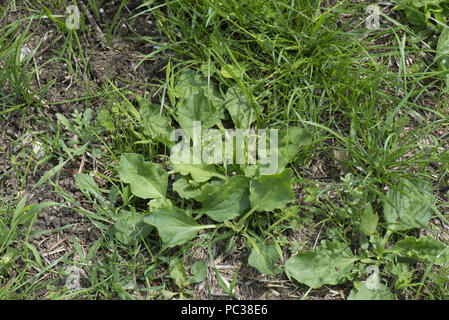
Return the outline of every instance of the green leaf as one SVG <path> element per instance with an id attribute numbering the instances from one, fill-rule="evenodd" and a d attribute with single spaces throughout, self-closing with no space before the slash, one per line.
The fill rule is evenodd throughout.
<path id="1" fill-rule="evenodd" d="M 26 247 L 31 251 L 34 257 L 36 262 L 37 262 L 38 266 L 42 268 L 43 267 L 41 258 L 39 252 L 35 246 L 28 242 L 23 242 Z"/>
<path id="2" fill-rule="evenodd" d="M 354 263 L 358 258 L 354 256 L 348 246 L 342 243 L 323 240 L 322 245 L 314 251 L 307 251 L 299 253 L 291 257 L 285 264 L 285 270 L 288 276 L 294 278 L 299 282 L 307 285 L 313 288 L 318 288 L 326 284 L 333 285 L 340 283 L 351 270 Z"/>
<path id="3" fill-rule="evenodd" d="M 449 70 L 449 30 L 448 28 L 444 28 L 439 37 L 438 43 L 437 46 L 437 53 L 435 57 L 435 62 L 437 62 L 439 67 L 441 71 Z"/>
<path id="4" fill-rule="evenodd" d="M 250 185 L 250 197 L 251 207 L 256 211 L 272 211 L 275 209 L 284 207 L 287 204 L 294 201 L 295 197 L 289 183 L 292 173 L 291 169 L 285 169 L 282 173 L 275 175 L 267 175 L 251 180 Z"/>
<path id="5" fill-rule="evenodd" d="M 381 283 L 379 289 L 369 289 L 364 282 L 359 289 L 353 288 L 348 296 L 347 300 L 395 300 L 395 297 L 388 287 Z"/>
<path id="6" fill-rule="evenodd" d="M 242 78 L 243 76 L 244 71 L 239 67 L 238 67 L 234 65 L 229 64 L 222 66 L 222 67 L 220 71 L 221 75 L 225 78 Z"/>
<path id="7" fill-rule="evenodd" d="M 198 261 L 193 264 L 190 270 L 190 274 L 193 276 L 189 279 L 189 283 L 197 283 L 201 282 L 206 278 L 207 274 L 207 267 L 204 261 L 200 260 L 202 261 Z"/>
<path id="8" fill-rule="evenodd" d="M 81 173 L 82 174 L 77 174 L 75 177 L 75 183 L 78 188 L 84 193 L 86 193 L 90 194 L 97 199 L 103 204 L 101 205 L 105 204 L 105 198 L 103 197 L 101 189 L 98 187 L 93 178 L 93 177 L 87 174 Z"/>
<path id="9" fill-rule="evenodd" d="M 256 113 L 247 100 L 243 92 L 240 88 L 236 88 L 231 87 L 227 91 L 225 99 L 225 107 L 231 116 L 236 128 L 245 130 L 250 128 L 251 124 L 256 120 Z"/>
<path id="10" fill-rule="evenodd" d="M 384 200 L 383 209 L 385 219 L 391 229 L 395 231 L 403 231 L 415 228 L 424 227 L 432 216 L 435 202 L 435 197 L 433 193 L 433 188 L 431 182 L 423 178 L 422 178 L 404 180 L 399 186 L 392 188 L 388 191 Z"/>
<path id="11" fill-rule="evenodd" d="M 297 127 L 291 127 L 286 130 L 278 130 L 278 141 L 277 146 L 271 146 L 269 142 L 273 133 L 267 130 L 266 135 L 266 150 L 265 152 L 266 156 L 270 161 L 269 163 L 246 166 L 245 171 L 249 176 L 253 172 L 259 175 L 263 174 L 260 170 L 260 168 L 266 168 L 275 165 L 270 162 L 275 161 L 270 158 L 270 152 L 277 152 L 277 164 L 276 173 L 282 172 L 290 162 L 294 160 L 306 146 L 310 145 L 313 141 L 313 137 L 309 131 L 305 129 Z"/>
<path id="12" fill-rule="evenodd" d="M 187 199 L 191 199 L 201 195 L 205 186 L 200 185 L 192 183 L 189 183 L 189 179 L 186 177 L 181 177 L 174 183 L 173 184 L 173 191 L 177 192 L 181 198 Z"/>
<path id="13" fill-rule="evenodd" d="M 103 108 L 101 108 L 97 111 L 96 116 L 96 123 L 100 125 L 113 133 L 116 131 L 114 120 L 114 119 L 108 110 L 109 109 Z"/>
<path id="14" fill-rule="evenodd" d="M 153 163 L 145 163 L 142 155 L 130 153 L 121 154 L 119 170 L 120 179 L 124 182 L 130 184 L 132 193 L 137 196 L 144 199 L 151 198 L 161 198 L 165 197 L 166 190 L 168 183 L 168 174 L 159 164 Z"/>
<path id="15" fill-rule="evenodd" d="M 137 242 L 146 237 L 150 234 L 153 229 L 153 227 L 143 223 L 144 216 L 138 213 L 122 210 L 121 209 L 119 217 L 116 220 L 114 227 L 114 232 L 115 236 L 121 243 L 125 245 L 129 245 L 133 243 L 137 240 Z"/>
<path id="16" fill-rule="evenodd" d="M 169 199 L 165 198 L 157 198 L 149 201 L 148 204 L 149 212 L 151 212 L 156 208 L 168 208 L 172 206 L 172 202 Z"/>
<path id="17" fill-rule="evenodd" d="M 137 96 L 138 103 L 140 108 L 140 113 L 142 117 L 142 121 L 144 128 L 144 132 L 153 139 L 157 140 L 170 145 L 173 143 L 170 139 L 170 135 L 173 130 L 170 124 L 170 119 L 163 114 L 158 106 L 151 104 L 148 100 L 141 97 Z"/>
<path id="18" fill-rule="evenodd" d="M 200 183 L 207 181 L 213 177 L 217 175 L 214 165 L 198 164 L 177 164 L 170 162 L 171 167 L 175 172 L 179 172 L 180 174 L 185 176 L 190 174 L 194 181 Z"/>
<path id="19" fill-rule="evenodd" d="M 237 175 L 230 178 L 223 184 L 219 186 L 207 185 L 202 193 L 203 205 L 203 209 L 206 214 L 215 221 L 222 222 L 226 220 L 230 220 L 242 214 L 250 205 L 249 198 L 249 178 Z"/>
<path id="20" fill-rule="evenodd" d="M 305 146 L 310 145 L 313 141 L 311 133 L 307 130 L 303 128 L 297 127 L 290 127 L 286 130 L 279 130 L 278 143 L 279 160 L 278 163 L 279 172 L 285 168 L 287 164 L 294 160 L 299 153 L 303 150 Z"/>
<path id="21" fill-rule="evenodd" d="M 391 251 L 395 253 L 404 258 L 409 258 L 431 262 L 438 265 L 445 265 L 449 263 L 449 247 L 446 247 L 445 245 L 431 237 L 427 236 L 417 239 L 414 237 L 407 237 L 403 240 L 398 242 L 395 246 Z"/>
<path id="22" fill-rule="evenodd" d="M 181 127 L 184 129 L 193 137 L 193 121 L 201 121 L 201 133 L 217 124 L 221 119 L 223 111 L 223 99 L 218 91 L 211 82 L 199 72 L 189 69 L 183 71 L 175 88 L 175 95 L 179 100 L 177 107 L 177 120 Z"/>
<path id="23" fill-rule="evenodd" d="M 248 264 L 253 267 L 259 270 L 263 274 L 277 274 L 281 272 L 281 268 L 275 266 L 276 263 L 279 257 L 276 247 L 272 244 L 267 244 L 257 239 L 253 239 L 249 237 L 248 239 L 251 244 L 251 253 L 248 259 Z"/>
<path id="24" fill-rule="evenodd" d="M 70 161 L 70 159 L 68 159 L 64 161 L 61 158 L 59 161 L 59 164 L 51 169 L 45 173 L 33 187 L 31 190 L 32 191 L 36 189 L 41 185 L 44 183 L 63 168 L 66 163 Z"/>
<path id="25" fill-rule="evenodd" d="M 154 226 L 157 228 L 159 235 L 164 243 L 168 247 L 175 247 L 173 246 L 181 245 L 194 238 L 199 230 L 209 228 L 214 228 L 214 225 L 198 225 L 193 218 L 180 209 L 175 207 L 168 208 L 155 208 L 152 213 L 144 218 L 144 222 Z"/>
<path id="26" fill-rule="evenodd" d="M 360 231 L 367 236 L 371 236 L 376 230 L 377 225 L 378 221 L 378 216 L 372 212 L 372 208 L 370 203 L 365 209 L 361 218 Z"/>
<path id="27" fill-rule="evenodd" d="M 18 251 L 15 248 L 11 247 L 7 247 L 5 254 L 1 257 L 0 262 L 0 275 L 2 271 L 7 272 L 13 264 L 16 259 L 18 255 Z"/>
<path id="28" fill-rule="evenodd" d="M 189 285 L 187 278 L 186 269 L 185 271 L 184 265 L 181 259 L 177 257 L 175 257 L 171 259 L 169 266 L 169 273 L 171 277 L 175 280 L 175 283 L 179 289 L 181 289 Z"/>

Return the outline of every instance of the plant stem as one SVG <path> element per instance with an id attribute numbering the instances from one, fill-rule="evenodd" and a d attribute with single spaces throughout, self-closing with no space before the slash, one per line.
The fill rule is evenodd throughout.
<path id="1" fill-rule="evenodd" d="M 241 218 L 237 224 L 237 226 L 242 226 L 243 222 L 247 220 L 251 214 L 255 211 L 256 208 L 254 207 L 252 208 L 250 209 L 252 210 L 250 210 Z"/>

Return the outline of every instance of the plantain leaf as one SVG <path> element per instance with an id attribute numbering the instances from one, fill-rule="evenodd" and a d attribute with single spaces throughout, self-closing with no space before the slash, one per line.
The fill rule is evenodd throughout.
<path id="1" fill-rule="evenodd" d="M 154 226 L 157 228 L 159 235 L 163 242 L 168 247 L 173 247 L 179 245 L 181 245 L 194 238 L 199 230 L 209 228 L 214 228 L 214 225 L 200 225 L 190 216 L 180 209 L 175 207 L 168 208 L 155 208 L 150 215 L 145 217 L 144 222 Z"/>
<path id="2" fill-rule="evenodd" d="M 248 259 L 248 264 L 253 267 L 259 270 L 263 274 L 277 274 L 281 272 L 281 268 L 275 266 L 276 263 L 279 257 L 279 255 L 274 245 L 265 243 L 262 241 L 256 239 L 248 238 L 248 239 L 251 244 L 251 253 Z"/>
<path id="3" fill-rule="evenodd" d="M 203 209 L 206 214 L 215 221 L 222 222 L 226 220 L 230 220 L 242 214 L 250 205 L 249 196 L 249 181 L 250 179 L 244 176 L 233 176 L 220 186 L 208 185 L 205 187 L 201 197 L 203 201 Z"/>
<path id="4" fill-rule="evenodd" d="M 205 187 L 200 185 L 192 183 L 189 183 L 189 179 L 186 177 L 181 177 L 174 183 L 173 184 L 173 191 L 177 192 L 181 198 L 188 199 L 194 198 L 202 194 L 204 188 Z"/>
<path id="5" fill-rule="evenodd" d="M 242 90 L 238 88 L 231 87 L 227 90 L 225 100 L 225 107 L 231 116 L 236 128 L 245 130 L 250 128 L 251 124 L 256 120 L 256 113 L 247 100 Z"/>
<path id="6" fill-rule="evenodd" d="M 144 127 L 144 132 L 153 139 L 163 142 L 163 143 L 171 145 L 172 143 L 170 140 L 170 135 L 173 129 L 170 124 L 170 120 L 165 114 L 161 112 L 160 107 L 152 104 L 146 99 L 139 96 L 137 98 L 140 110 L 139 110 L 142 118 L 142 122 Z"/>
<path id="7" fill-rule="evenodd" d="M 415 228 L 424 227 L 432 216 L 433 214 L 433 207 L 435 203 L 435 197 L 433 193 L 433 188 L 431 182 L 424 178 L 406 179 L 398 186 L 396 186 L 388 191 L 384 200 L 383 209 L 385 219 L 391 229 L 395 231 L 403 231 Z"/>
<path id="8" fill-rule="evenodd" d="M 370 204 L 368 204 L 368 205 L 365 209 L 361 218 L 360 231 L 367 236 L 371 236 L 376 230 L 377 225 L 378 221 L 378 215 L 372 212 L 372 208 Z"/>
<path id="9" fill-rule="evenodd" d="M 288 276 L 294 278 L 299 282 L 307 285 L 313 288 L 318 288 L 326 284 L 333 285 L 340 283 L 351 270 L 354 263 L 358 258 L 354 256 L 348 246 L 342 243 L 323 240 L 322 245 L 314 251 L 307 251 L 299 253 L 291 257 L 285 264 L 285 270 Z"/>
<path id="10" fill-rule="evenodd" d="M 193 137 L 193 129 L 194 121 L 201 121 L 201 135 L 207 129 L 212 127 L 220 121 L 223 113 L 223 99 L 218 91 L 210 81 L 199 72 L 189 69 L 183 71 L 175 88 L 175 95 L 179 100 L 177 106 L 177 120 L 181 127 L 187 131 Z"/>
<path id="11" fill-rule="evenodd" d="M 388 287 L 381 283 L 379 289 L 369 289 L 364 282 L 359 288 L 353 288 L 348 296 L 347 300 L 394 300 L 395 298 L 394 294 L 390 290 Z"/>
<path id="12" fill-rule="evenodd" d="M 185 176 L 190 174 L 192 178 L 195 182 L 201 183 L 207 181 L 213 177 L 218 175 L 213 164 L 208 165 L 204 164 L 177 164 L 170 162 L 171 166 L 174 171 L 178 172 L 182 175 Z"/>
<path id="13" fill-rule="evenodd" d="M 275 175 L 267 175 L 251 180 L 250 185 L 250 197 L 251 207 L 256 211 L 273 211 L 274 209 L 281 208 L 295 199 L 294 194 L 289 183 L 292 172 L 289 168 L 280 173 Z"/>
<path id="14" fill-rule="evenodd" d="M 114 225 L 114 233 L 116 238 L 122 243 L 126 245 L 133 243 L 136 239 L 139 240 L 149 235 L 153 229 L 153 227 L 149 225 L 143 223 L 143 216 L 138 213 L 121 210 L 119 216 L 116 221 Z"/>
<path id="15" fill-rule="evenodd" d="M 196 262 L 191 266 L 190 273 L 193 277 L 189 278 L 189 283 L 197 283 L 201 282 L 206 278 L 207 274 L 207 267 L 205 262 L 201 260 Z"/>
<path id="16" fill-rule="evenodd" d="M 445 265 L 449 263 L 449 247 L 446 247 L 445 245 L 431 237 L 427 236 L 417 239 L 414 237 L 407 237 L 403 240 L 398 242 L 395 246 L 391 251 L 395 253 L 404 258 L 409 258 L 431 262 L 438 265 Z"/>
<path id="17" fill-rule="evenodd" d="M 242 78 L 243 76 L 244 70 L 242 70 L 240 66 L 230 65 L 232 64 L 223 65 L 220 71 L 221 75 L 225 78 Z"/>
<path id="18" fill-rule="evenodd" d="M 159 164 L 153 163 L 145 163 L 142 154 L 126 153 L 121 155 L 119 169 L 119 176 L 122 181 L 130 184 L 132 193 L 137 196 L 144 199 L 151 198 L 165 198 L 166 189 L 168 184 L 168 174 Z"/>

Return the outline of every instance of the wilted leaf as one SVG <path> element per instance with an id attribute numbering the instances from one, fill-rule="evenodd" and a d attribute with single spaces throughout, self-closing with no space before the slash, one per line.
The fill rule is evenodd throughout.
<path id="1" fill-rule="evenodd" d="M 318 288 L 326 284 L 334 285 L 340 283 L 351 270 L 354 263 L 358 258 L 354 256 L 348 246 L 342 243 L 337 242 L 333 242 L 322 240 L 322 246 L 313 251 L 309 251 L 301 252 L 291 257 L 285 264 L 285 270 L 288 276 L 294 278 L 299 282 L 307 285 L 313 288 Z"/>
<path id="2" fill-rule="evenodd" d="M 87 193 L 91 195 L 97 199 L 103 204 L 105 203 L 105 198 L 103 197 L 101 189 L 98 187 L 93 178 L 93 177 L 87 174 L 81 173 L 82 174 L 77 174 L 75 177 L 75 183 L 78 188 L 84 193 Z"/>
<path id="3" fill-rule="evenodd" d="M 187 276 L 186 271 L 184 267 L 184 265 L 181 259 L 177 257 L 175 257 L 171 259 L 169 266 L 169 273 L 172 278 L 173 278 L 175 283 L 179 289 L 181 289 L 188 285 L 189 285 L 189 281 L 187 280 Z"/>

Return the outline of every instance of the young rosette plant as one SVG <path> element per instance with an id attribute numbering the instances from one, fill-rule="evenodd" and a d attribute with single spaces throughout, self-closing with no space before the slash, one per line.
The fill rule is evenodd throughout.
<path id="1" fill-rule="evenodd" d="M 449 252 L 448 247 L 433 238 L 428 236 L 417 238 L 405 235 L 408 231 L 418 228 L 425 228 L 435 212 L 435 197 L 433 193 L 431 182 L 424 178 L 409 178 L 402 181 L 389 189 L 383 200 L 383 217 L 384 223 L 379 223 L 380 217 L 374 212 L 369 204 L 365 208 L 360 220 L 359 230 L 361 235 L 359 245 L 355 246 L 344 242 L 331 242 L 323 240 L 320 246 L 313 250 L 300 252 L 292 256 L 285 264 L 285 270 L 288 276 L 312 288 L 343 283 L 349 280 L 354 280 L 354 287 L 347 299 L 394 299 L 395 297 L 389 288 L 382 281 L 380 274 L 380 267 L 386 267 L 390 264 L 403 263 L 408 264 L 422 261 L 438 265 L 447 265 L 449 261 Z M 374 271 L 365 281 L 358 281 L 354 278 L 360 270 L 367 272 Z M 399 239 L 393 247 L 389 242 L 392 235 L 396 235 Z"/>
<path id="2" fill-rule="evenodd" d="M 274 134 L 265 129 L 261 134 L 250 128 L 256 121 L 257 108 L 251 105 L 238 88 L 229 88 L 224 96 L 201 73 L 187 68 L 181 74 L 172 94 L 176 102 L 173 117 L 180 128 L 173 132 L 171 119 L 157 107 L 152 105 L 145 99 L 139 97 L 138 101 L 145 134 L 151 139 L 170 147 L 171 155 L 162 163 L 146 161 L 141 154 L 127 153 L 120 155 L 119 175 L 122 182 L 129 185 L 129 190 L 134 197 L 149 200 L 147 210 L 134 220 L 155 228 L 165 248 L 180 246 L 197 237 L 200 231 L 228 229 L 228 237 L 240 233 L 246 238 L 250 255 L 247 262 L 264 274 L 276 274 L 283 270 L 277 265 L 281 251 L 279 247 L 264 240 L 249 228 L 251 219 L 260 212 L 271 212 L 286 206 L 296 200 L 290 183 L 294 173 L 286 166 L 295 159 L 305 147 L 312 143 L 312 134 L 299 126 L 276 130 Z M 258 139 L 259 154 L 265 155 L 271 162 L 252 156 L 249 143 Z M 222 122 L 226 118 L 231 120 L 235 128 L 226 130 Z M 221 161 L 209 162 L 211 152 L 213 160 L 222 155 Z M 169 174 L 174 177 L 174 182 L 169 184 Z M 182 135 L 181 142 L 176 141 Z"/>

